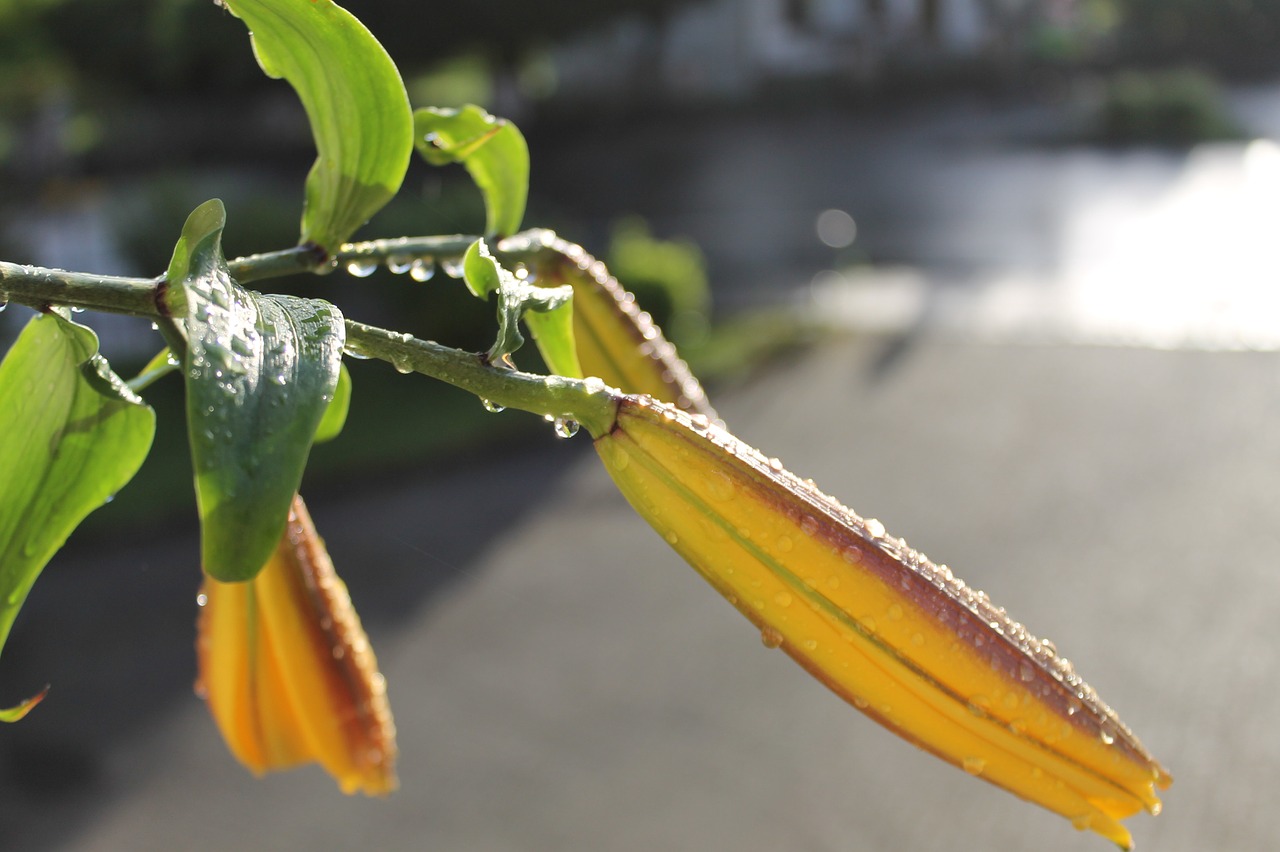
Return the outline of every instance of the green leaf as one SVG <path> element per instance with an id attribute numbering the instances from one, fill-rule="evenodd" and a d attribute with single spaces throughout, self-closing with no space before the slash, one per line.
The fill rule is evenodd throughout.
<path id="1" fill-rule="evenodd" d="M 323 417 L 319 425 L 313 443 L 322 443 L 336 438 L 341 432 L 345 425 L 349 409 L 352 389 L 352 384 L 349 372 L 343 363 L 340 369 L 338 381 L 332 399 L 327 406 Z"/>
<path id="2" fill-rule="evenodd" d="M 188 219 L 168 273 L 168 303 L 174 315 L 183 315 L 188 345 L 183 364 L 188 424 L 202 532 L 203 569 L 220 581 L 250 580 L 264 565 L 282 534 L 316 431 L 336 391 L 346 328 L 337 308 L 323 301 L 252 293 L 230 278 L 220 243 L 226 213 L 216 198 L 196 209 Z"/>
<path id="3" fill-rule="evenodd" d="M 32 318 L 0 365 L 0 517 L 0 645 L 2 649 L 17 614 L 43 568 L 85 516 L 108 501 L 133 477 L 150 449 L 155 427 L 155 413 L 124 385 L 98 353 L 98 341 L 94 332 L 55 313 Z M 35 705 L 26 703 L 5 712 L 12 721 Z"/>
<path id="4" fill-rule="evenodd" d="M 486 236 L 509 235 L 519 230 L 524 214 L 527 197 L 529 174 L 529 155 L 525 139 L 516 126 L 507 120 L 494 117 L 478 106 L 471 105 L 458 109 L 423 108 L 414 112 L 414 142 L 419 153 L 430 163 L 437 166 L 460 161 L 484 195 L 486 207 Z"/>
<path id="5" fill-rule="evenodd" d="M 319 155 L 307 179 L 301 242 L 316 244 L 331 253 L 395 195 L 403 180 L 412 150 L 413 118 L 401 76 L 383 47 L 355 17 L 329 0 L 224 0 L 224 5 L 245 22 L 251 32 L 256 59 L 268 75 L 286 80 L 294 87 L 308 115 Z"/>
<path id="6" fill-rule="evenodd" d="M 503 362 L 523 345 L 524 339 L 519 330 L 519 322 L 523 319 L 529 327 L 549 369 L 556 374 L 577 378 L 583 377 L 577 358 L 572 316 L 572 287 L 540 287 L 516 276 L 501 266 L 481 238 L 471 245 L 463 257 L 463 275 L 468 289 L 479 298 L 486 298 L 491 293 L 497 292 L 499 334 L 487 357 L 493 363 Z"/>
<path id="7" fill-rule="evenodd" d="M 555 374 L 573 378 L 584 378 L 584 373 L 579 363 L 574 332 L 572 299 L 565 299 L 561 304 L 547 311 L 532 310 L 524 314 L 524 319 L 548 368 Z"/>

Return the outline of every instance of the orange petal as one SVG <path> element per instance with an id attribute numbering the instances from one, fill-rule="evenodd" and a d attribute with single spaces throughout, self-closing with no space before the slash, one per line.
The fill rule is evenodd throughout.
<path id="1" fill-rule="evenodd" d="M 1063 657 L 950 572 L 886 533 L 879 522 L 862 518 L 709 422 L 643 397 L 621 397 L 614 429 L 596 440 L 597 450 L 628 501 L 680 554 L 761 631 L 766 646 L 779 647 L 831 689 L 886 728 L 969 773 L 1056 812 L 1128 849 L 1131 836 L 1118 820 L 1145 808 L 1154 813 L 1161 807 L 1153 788 L 1167 788 L 1172 778 Z"/>
<path id="2" fill-rule="evenodd" d="M 385 692 L 385 683 L 345 587 L 337 575 L 300 497 L 295 497 L 285 532 L 275 553 L 254 580 L 225 584 L 205 575 L 201 596 L 202 608 L 198 624 L 199 687 L 229 748 L 241 762 L 257 774 L 318 761 L 346 793 L 385 794 L 395 789 L 395 730 Z"/>

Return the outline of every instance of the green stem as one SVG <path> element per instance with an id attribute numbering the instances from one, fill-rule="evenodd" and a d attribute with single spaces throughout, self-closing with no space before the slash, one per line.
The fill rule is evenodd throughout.
<path id="1" fill-rule="evenodd" d="M 453 256 L 462 254 L 479 237 L 464 235 L 405 237 L 344 244 L 332 257 L 326 258 L 323 252 L 314 246 L 298 246 L 280 251 L 251 255 L 227 261 L 231 274 L 239 283 L 310 272 L 322 274 L 352 262 L 367 262 L 380 263 L 397 256 L 411 258 L 438 256 Z"/>
<path id="2" fill-rule="evenodd" d="M 385 360 L 403 372 L 418 372 L 457 386 L 493 403 L 551 417 L 563 417 L 579 421 L 595 438 L 608 432 L 614 423 L 617 401 L 599 380 L 582 380 L 530 374 L 490 365 L 485 357 L 347 319 L 347 351 L 356 356 Z M 149 318 L 159 324 L 171 346 L 182 346 L 181 325 L 160 308 L 158 294 L 163 280 L 89 275 L 0 262 L 0 301 L 7 300 L 41 309 L 56 305 L 70 305 Z"/>
<path id="3" fill-rule="evenodd" d="M 387 361 L 402 372 L 418 372 L 466 390 L 491 403 L 547 416 L 572 419 L 582 424 L 596 438 L 612 429 L 618 401 L 599 380 L 583 380 L 531 374 L 491 365 L 485 355 L 465 352 L 411 336 L 347 320 L 347 351 L 358 357 L 372 357 Z"/>
<path id="4" fill-rule="evenodd" d="M 70 305 L 92 310 L 141 316 L 155 316 L 160 313 L 156 301 L 158 280 L 151 279 L 93 275 L 11 263 L 0 261 L 0 302 L 12 301 L 38 309 L 43 309 L 53 305 Z"/>

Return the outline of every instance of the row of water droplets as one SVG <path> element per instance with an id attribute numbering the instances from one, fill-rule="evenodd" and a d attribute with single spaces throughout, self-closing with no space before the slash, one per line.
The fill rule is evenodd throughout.
<path id="1" fill-rule="evenodd" d="M 431 280 L 435 275 L 437 260 L 434 255 L 388 254 L 384 261 L 387 268 L 393 275 L 406 274 L 415 281 L 421 283 Z M 347 262 L 345 269 L 349 275 L 359 278 L 370 277 L 381 264 L 376 258 L 356 258 Z M 548 415 L 544 418 L 552 424 L 556 436 L 565 439 L 574 437 L 580 431 L 580 424 L 571 418 Z M 457 255 L 438 258 L 438 267 L 450 278 L 459 279 L 463 277 L 463 256 Z M 505 406 L 487 399 L 481 399 L 484 409 L 491 413 L 499 413 L 505 410 Z M 518 264 L 513 271 L 518 278 L 525 279 L 530 275 L 524 264 Z M 407 363 L 394 362 L 393 366 L 400 372 L 407 373 L 413 370 Z M 347 354 L 360 358 L 368 358 L 363 353 L 348 347 Z"/>
<path id="2" fill-rule="evenodd" d="M 357 278 L 368 278 L 384 263 L 389 272 L 396 275 L 407 274 L 414 281 L 424 283 L 432 279 L 436 273 L 437 265 L 449 278 L 460 279 L 463 275 L 463 255 L 454 255 L 437 258 L 433 255 L 388 254 L 383 262 L 374 257 L 359 257 L 348 260 L 343 267 L 348 274 Z M 321 271 L 330 271 L 338 266 L 339 262 L 335 259 L 330 265 Z"/>

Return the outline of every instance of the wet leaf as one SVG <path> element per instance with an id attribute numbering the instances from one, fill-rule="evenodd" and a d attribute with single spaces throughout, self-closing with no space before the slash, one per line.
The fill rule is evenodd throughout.
<path id="1" fill-rule="evenodd" d="M 463 264 L 464 279 L 471 292 L 481 298 L 497 293 L 499 330 L 498 337 L 489 354 L 490 362 L 500 363 L 523 345 L 524 339 L 519 330 L 519 322 L 523 319 L 528 325 L 549 368 L 557 375 L 581 378 L 583 373 L 578 365 L 573 335 L 572 310 L 572 291 L 569 287 L 551 288 L 539 287 L 519 278 L 503 267 L 491 253 L 483 240 L 476 240 L 464 255 Z"/>
<path id="2" fill-rule="evenodd" d="M 155 427 L 155 413 L 127 388 L 99 354 L 95 332 L 54 313 L 31 319 L 0 365 L 0 537 L 0 649 L 4 644 L 17 614 L 43 568 L 85 516 L 108 501 L 133 477 L 150 449 Z M 6 712 L 17 718 L 35 704 L 25 704 Z"/>
<path id="3" fill-rule="evenodd" d="M 381 45 L 355 17 L 329 0 L 224 0 L 226 7 L 243 20 L 251 32 L 255 55 L 266 74 L 287 80 L 295 89 L 308 116 L 319 155 L 307 179 L 301 241 L 318 245 L 331 253 L 398 192 L 412 152 L 413 117 L 399 72 Z"/>
<path id="4" fill-rule="evenodd" d="M 505 119 L 494 117 L 478 106 L 469 105 L 460 109 L 423 108 L 414 112 L 414 143 L 419 153 L 431 164 L 440 165 L 458 162 L 466 168 L 484 196 L 486 208 L 486 236 L 509 235 L 519 230 L 524 214 L 529 180 L 529 156 L 525 139 L 515 125 Z"/>
<path id="5" fill-rule="evenodd" d="M 253 578 L 270 555 L 282 532 L 316 432 L 334 395 L 338 381 L 345 331 L 342 316 L 335 307 L 323 301 L 254 293 L 239 286 L 229 275 L 220 242 L 226 212 L 216 199 L 197 208 L 188 219 L 169 270 L 167 300 L 174 315 L 182 316 L 189 345 L 183 363 L 189 436 L 201 522 L 203 566 L 209 574 L 225 582 Z"/>

